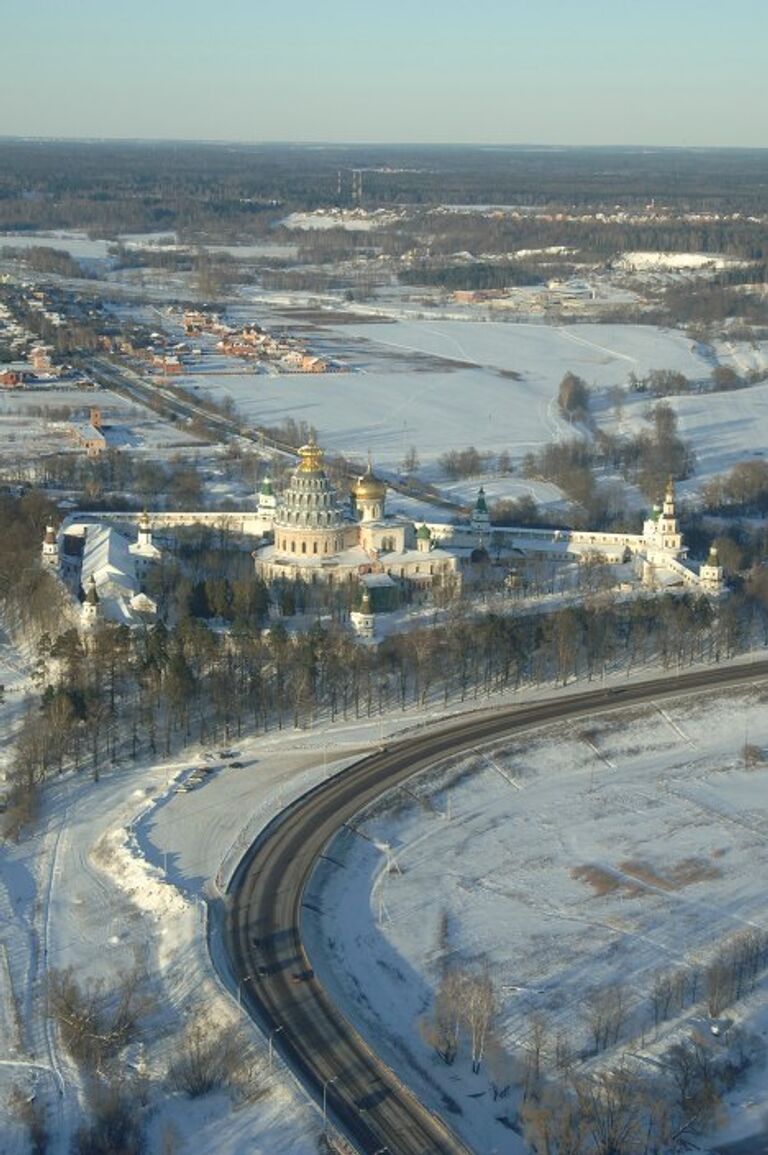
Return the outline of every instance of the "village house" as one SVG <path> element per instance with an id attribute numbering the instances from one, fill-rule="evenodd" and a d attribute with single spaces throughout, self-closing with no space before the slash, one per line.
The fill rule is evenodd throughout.
<path id="1" fill-rule="evenodd" d="M 102 429 L 102 417 L 100 408 L 92 407 L 90 412 L 88 421 L 73 422 L 70 426 L 70 433 L 78 448 L 85 449 L 87 457 L 97 457 L 107 449 L 107 441 Z"/>
<path id="2" fill-rule="evenodd" d="M 0 366 L 0 386 L 7 389 L 21 387 L 25 384 L 33 379 L 34 375 L 27 362 L 17 362 Z"/>

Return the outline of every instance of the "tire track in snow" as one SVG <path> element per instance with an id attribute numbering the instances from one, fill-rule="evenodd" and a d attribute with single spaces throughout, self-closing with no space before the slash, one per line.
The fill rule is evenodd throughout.
<path id="1" fill-rule="evenodd" d="M 44 1020 L 44 1032 L 50 1068 L 54 1075 L 58 1090 L 58 1124 L 50 1150 L 65 1155 L 69 1152 L 71 1127 L 68 1088 L 58 1050 L 57 1031 L 50 1012 L 50 997 L 47 993 L 43 1010 Z M 40 975 L 40 959 L 38 956 L 38 978 L 47 983 L 51 940 L 52 907 L 56 880 L 60 870 L 60 859 L 71 805 L 69 795 L 56 833 L 43 904 L 43 967 L 44 975 Z"/>
<path id="2" fill-rule="evenodd" d="M 556 330 L 563 338 L 584 346 L 604 353 L 617 359 L 629 362 L 631 364 L 636 365 L 639 363 L 637 358 L 602 345 L 570 332 L 558 326 Z"/>

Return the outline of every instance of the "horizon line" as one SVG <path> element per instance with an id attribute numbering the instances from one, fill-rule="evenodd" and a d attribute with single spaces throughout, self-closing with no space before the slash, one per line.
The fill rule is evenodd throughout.
<path id="1" fill-rule="evenodd" d="M 675 151 L 698 152 L 715 151 L 768 152 L 768 145 L 694 144 L 656 144 L 647 142 L 627 143 L 584 143 L 572 144 L 529 141 L 512 142 L 422 141 L 377 140 L 367 141 L 275 139 L 255 140 L 220 138 L 118 136 L 71 136 L 0 133 L 0 143 L 59 144 L 187 145 L 256 148 L 273 147 L 358 149 L 356 148 L 449 149 L 568 151 L 606 150 Z"/>

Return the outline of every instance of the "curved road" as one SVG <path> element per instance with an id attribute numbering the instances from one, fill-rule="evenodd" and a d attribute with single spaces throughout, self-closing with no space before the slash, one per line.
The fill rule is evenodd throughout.
<path id="1" fill-rule="evenodd" d="M 741 683 L 768 676 L 768 660 L 746 666 L 709 669 L 676 677 L 670 676 L 616 689 L 576 693 L 526 706 L 503 707 L 481 716 L 469 716 L 385 748 L 310 791 L 272 821 L 244 856 L 230 883 L 225 940 L 231 971 L 241 1001 L 296 1073 L 365 1155 L 422 1155 L 439 1153 L 468 1155 L 468 1148 L 398 1080 L 333 1004 L 313 974 L 300 938 L 300 915 L 304 890 L 319 855 L 342 825 L 382 793 L 444 757 L 531 726 L 623 707 L 656 698 Z"/>

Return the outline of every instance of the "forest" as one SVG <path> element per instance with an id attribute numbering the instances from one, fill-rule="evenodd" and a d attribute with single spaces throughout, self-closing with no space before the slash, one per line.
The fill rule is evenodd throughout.
<path id="1" fill-rule="evenodd" d="M 701 211 L 748 215 L 765 211 L 768 153 L 762 150 L 609 149 L 551 149 L 409 146 L 303 147 L 299 145 L 228 145 L 157 142 L 40 141 L 0 139 L 0 231 L 79 227 L 104 238 L 131 231 L 177 231 L 186 239 L 202 236 L 220 239 L 258 237 L 289 210 L 351 204 L 351 171 L 363 172 L 363 204 L 425 206 L 437 204 L 645 208 L 654 199 L 681 212 Z M 728 239 L 718 227 L 700 225 L 696 247 L 721 247 Z M 747 229 L 750 221 L 734 219 L 728 229 Z M 670 247 L 645 237 L 655 247 Z"/>

